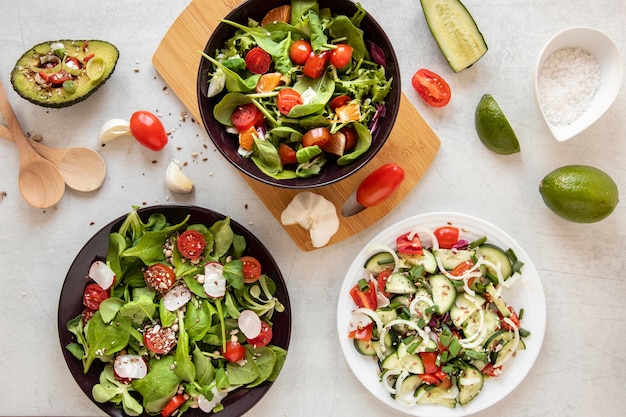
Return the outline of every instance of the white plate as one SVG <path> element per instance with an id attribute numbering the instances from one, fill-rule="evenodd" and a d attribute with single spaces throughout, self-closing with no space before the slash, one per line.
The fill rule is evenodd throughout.
<path id="1" fill-rule="evenodd" d="M 526 253 L 516 241 L 499 228 L 483 220 L 465 214 L 441 212 L 418 215 L 401 221 L 384 230 L 363 248 L 355 258 L 346 275 L 339 295 L 337 317 L 338 332 L 340 344 L 345 357 L 354 374 L 368 391 L 381 401 L 395 409 L 413 416 L 450 417 L 466 416 L 486 409 L 501 400 L 518 386 L 531 369 L 540 351 L 546 326 L 546 306 L 544 292 L 540 279 L 534 266 Z M 349 294 L 350 290 L 360 278 L 366 277 L 363 266 L 371 254 L 380 251 L 374 246 L 382 244 L 394 247 L 396 237 L 417 227 L 432 231 L 449 223 L 461 229 L 461 238 L 472 241 L 486 235 L 489 242 L 506 249 L 511 248 L 524 264 L 521 278 L 512 288 L 503 290 L 503 298 L 517 310 L 524 308 L 522 327 L 530 331 L 531 335 L 525 339 L 526 348 L 504 366 L 502 375 L 496 378 L 490 378 L 486 381 L 482 391 L 473 401 L 463 406 L 457 404 L 456 408 L 434 405 L 424 405 L 408 406 L 394 400 L 379 381 L 375 359 L 359 354 L 348 336 L 348 328 L 352 310 L 356 308 Z"/>

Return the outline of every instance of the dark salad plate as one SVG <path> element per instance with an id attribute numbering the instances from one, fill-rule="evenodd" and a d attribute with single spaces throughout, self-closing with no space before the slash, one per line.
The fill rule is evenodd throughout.
<path id="1" fill-rule="evenodd" d="M 76 341 L 76 337 L 67 330 L 67 322 L 80 314 L 84 307 L 82 301 L 83 291 L 90 280 L 86 279 L 90 266 L 95 260 L 105 258 L 107 253 L 110 233 L 118 230 L 127 215 L 126 214 L 109 223 L 96 233 L 82 248 L 71 265 L 67 274 L 61 291 L 58 309 L 58 329 L 61 349 L 69 370 L 77 383 L 83 391 L 98 407 L 111 416 L 126 416 L 122 408 L 110 403 L 97 403 L 92 396 L 92 387 L 98 383 L 99 377 L 104 367 L 104 363 L 96 360 L 87 373 L 83 373 L 83 364 L 65 348 L 69 344 Z M 230 224 L 233 231 L 246 239 L 246 254 L 255 257 L 263 266 L 264 271 L 276 284 L 276 296 L 285 307 L 284 311 L 273 316 L 273 333 L 272 344 L 287 350 L 289 344 L 291 331 L 291 311 L 287 289 L 282 275 L 275 260 L 260 240 L 244 227 L 231 219 Z M 227 217 L 218 213 L 201 207 L 178 205 L 159 205 L 139 209 L 138 213 L 144 222 L 153 214 L 162 213 L 170 224 L 180 223 L 189 214 L 189 224 L 198 223 L 210 225 Z M 225 417 L 238 417 L 250 410 L 267 392 L 273 384 L 267 381 L 254 388 L 240 388 L 228 395 L 222 402 L 224 408 L 218 415 Z M 189 409 L 184 415 L 192 417 L 209 415 L 199 409 Z"/>

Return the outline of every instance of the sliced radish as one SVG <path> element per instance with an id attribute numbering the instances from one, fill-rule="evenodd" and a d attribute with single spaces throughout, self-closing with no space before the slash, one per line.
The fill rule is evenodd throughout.
<path id="1" fill-rule="evenodd" d="M 114 363 L 114 370 L 116 375 L 122 378 L 141 379 L 145 377 L 148 370 L 147 363 L 143 357 L 139 355 L 133 355 L 128 354 L 117 356 Z"/>
<path id="2" fill-rule="evenodd" d="M 255 312 L 251 310 L 242 311 L 238 320 L 238 326 L 247 339 L 252 339 L 256 337 L 260 334 L 262 328 L 261 324 L 261 320 Z"/>
<path id="3" fill-rule="evenodd" d="M 203 394 L 199 395 L 198 400 L 198 407 L 203 411 L 207 413 L 212 412 L 214 408 L 220 404 L 223 398 L 227 397 L 227 392 L 223 392 L 219 391 L 215 386 L 210 390 L 214 397 L 209 401 Z"/>
<path id="4" fill-rule="evenodd" d="M 203 287 L 207 295 L 213 298 L 218 298 L 224 296 L 226 291 L 226 281 L 223 275 L 223 266 L 218 263 L 210 263 L 205 266 L 204 277 L 204 282 Z"/>
<path id="5" fill-rule="evenodd" d="M 186 304 L 191 300 L 191 292 L 186 286 L 181 284 L 175 286 L 168 291 L 163 298 L 163 302 L 165 307 L 168 311 L 175 311 Z"/>
<path id="6" fill-rule="evenodd" d="M 99 261 L 94 261 L 89 270 L 88 276 L 96 282 L 99 286 L 105 290 L 108 290 L 113 284 L 117 275 L 114 272 L 105 262 Z"/>

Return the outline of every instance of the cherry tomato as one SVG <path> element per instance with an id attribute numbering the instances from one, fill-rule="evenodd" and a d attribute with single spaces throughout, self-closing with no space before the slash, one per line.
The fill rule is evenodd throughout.
<path id="1" fill-rule="evenodd" d="M 352 339 L 367 341 L 370 341 L 372 336 L 374 323 L 373 322 L 363 327 L 358 327 L 357 329 L 350 332 L 349 333 L 348 337 Z"/>
<path id="2" fill-rule="evenodd" d="M 265 346 L 270 342 L 273 336 L 273 332 L 272 327 L 268 324 L 262 320 L 261 325 L 261 330 L 258 336 L 252 339 L 248 339 L 248 343 L 257 348 Z"/>
<path id="3" fill-rule="evenodd" d="M 183 232 L 179 237 L 177 241 L 177 248 L 182 256 L 191 260 L 196 260 L 200 258 L 207 244 L 206 240 L 201 232 L 190 229 Z"/>
<path id="4" fill-rule="evenodd" d="M 140 110 L 132 114 L 130 120 L 130 129 L 131 133 L 140 144 L 154 151 L 158 151 L 164 148 L 168 141 L 167 133 L 158 117 L 148 111 Z"/>
<path id="5" fill-rule="evenodd" d="M 405 233 L 397 238 L 396 241 L 397 249 L 399 253 L 410 255 L 419 255 L 423 254 L 423 248 L 419 237 L 417 233 Z M 408 238 L 411 237 L 411 239 Z"/>
<path id="6" fill-rule="evenodd" d="M 385 269 L 378 274 L 377 279 L 378 289 L 380 293 L 387 297 L 390 295 L 385 291 L 386 287 L 386 283 L 388 279 L 392 272 L 392 270 L 390 269 Z"/>
<path id="7" fill-rule="evenodd" d="M 226 348 L 222 355 L 230 362 L 237 362 L 243 359 L 246 354 L 246 348 L 237 341 L 231 341 L 226 342 Z"/>
<path id="8" fill-rule="evenodd" d="M 148 267 L 144 272 L 144 280 L 147 285 L 159 293 L 165 293 L 175 284 L 176 278 L 175 272 L 167 265 L 161 263 L 157 263 Z"/>
<path id="9" fill-rule="evenodd" d="M 312 48 L 310 43 L 304 39 L 300 39 L 293 42 L 290 48 L 289 55 L 292 62 L 297 65 L 304 65 L 307 61 L 312 52 Z"/>
<path id="10" fill-rule="evenodd" d="M 272 61 L 271 57 L 268 52 L 257 46 L 248 51 L 245 57 L 246 66 L 250 72 L 257 74 L 263 74 L 269 71 L 270 66 Z"/>
<path id="11" fill-rule="evenodd" d="M 471 260 L 467 260 L 459 264 L 450 271 L 450 275 L 455 276 L 461 276 L 464 274 L 474 266 L 474 262 Z"/>
<path id="12" fill-rule="evenodd" d="M 92 318 L 96 311 L 90 308 L 86 307 L 85 307 L 81 313 L 81 318 L 83 326 L 85 326 L 90 319 Z"/>
<path id="13" fill-rule="evenodd" d="M 240 259 L 243 265 L 242 264 L 244 279 L 244 283 L 252 283 L 257 281 L 261 275 L 261 265 L 259 261 L 255 258 L 251 256 L 242 256 Z"/>
<path id="14" fill-rule="evenodd" d="M 329 104 L 329 108 L 333 110 L 346 104 L 350 101 L 352 100 L 350 96 L 346 95 L 339 95 L 331 100 Z"/>
<path id="15" fill-rule="evenodd" d="M 395 192 L 402 182 L 405 175 L 403 169 L 398 165 L 394 163 L 387 163 L 378 168 L 366 177 L 358 187 L 356 198 L 358 203 L 366 207 L 371 207 L 380 204 L 388 198 Z"/>
<path id="16" fill-rule="evenodd" d="M 368 308 L 376 311 L 377 305 L 377 298 L 376 291 L 373 285 L 369 284 L 367 289 L 361 289 L 358 283 L 349 291 L 351 296 L 356 305 L 360 308 Z"/>
<path id="17" fill-rule="evenodd" d="M 435 351 L 431 352 L 418 352 L 424 366 L 424 372 L 427 374 L 432 374 L 440 370 L 440 367 L 436 363 L 439 352 Z"/>
<path id="18" fill-rule="evenodd" d="M 176 394 L 163 409 L 161 412 L 161 416 L 164 417 L 168 417 L 172 415 L 186 400 L 183 394 Z"/>
<path id="19" fill-rule="evenodd" d="M 289 113 L 295 106 L 303 104 L 303 100 L 299 93 L 295 90 L 290 88 L 287 88 L 280 90 L 277 96 L 277 105 L 279 110 L 282 114 L 287 116 Z"/>
<path id="20" fill-rule="evenodd" d="M 445 80 L 437 74 L 429 70 L 421 68 L 412 77 L 412 85 L 421 97 L 429 104 L 435 107 L 443 107 L 449 103 L 451 96 L 451 89 Z"/>
<path id="21" fill-rule="evenodd" d="M 97 284 L 95 283 L 89 283 L 85 288 L 83 295 L 83 305 L 88 308 L 95 311 L 99 309 L 101 302 L 108 298 L 109 298 L 109 293 Z"/>
<path id="22" fill-rule="evenodd" d="M 234 126 L 240 131 L 245 131 L 251 127 L 258 126 L 262 124 L 264 120 L 264 116 L 262 112 L 252 103 L 249 103 L 238 106 L 237 109 L 232 113 L 231 120 Z"/>
<path id="23" fill-rule="evenodd" d="M 331 135 L 329 129 L 325 127 L 319 127 L 308 130 L 303 136 L 301 142 L 303 147 L 313 146 L 316 145 L 322 148 L 328 144 L 331 138 Z"/>
<path id="24" fill-rule="evenodd" d="M 426 374 L 418 374 L 419 378 L 425 383 L 429 385 L 438 386 L 442 383 L 441 382 L 437 376 L 433 374 L 428 374 L 424 373 Z"/>
<path id="25" fill-rule="evenodd" d="M 356 146 L 357 142 L 357 135 L 355 130 L 351 127 L 345 127 L 340 130 L 345 136 L 346 141 L 345 146 L 345 152 L 350 151 Z"/>
<path id="26" fill-rule="evenodd" d="M 323 51 L 318 54 L 311 53 L 311 54 L 304 65 L 303 74 L 311 78 L 316 79 L 320 77 L 324 72 L 329 62 L 330 58 L 330 51 Z"/>
<path id="27" fill-rule="evenodd" d="M 510 312 L 508 319 L 512 321 L 515 326 L 519 329 L 521 327 L 520 325 L 520 321 L 519 317 L 512 307 L 508 305 L 508 309 Z M 506 330 L 513 330 L 513 327 L 502 318 L 501 321 L 501 327 Z"/>
<path id="28" fill-rule="evenodd" d="M 352 57 L 353 49 L 350 45 L 346 44 L 337 44 L 335 49 L 332 50 L 330 57 L 330 61 L 337 69 L 341 69 L 347 66 L 351 61 Z"/>
<path id="29" fill-rule="evenodd" d="M 286 165 L 295 164 L 298 162 L 297 159 L 296 151 L 284 143 L 279 143 L 278 153 L 280 158 L 281 164 Z"/>
<path id="30" fill-rule="evenodd" d="M 455 227 L 449 226 L 438 227 L 434 232 L 434 234 L 438 241 L 440 248 L 451 249 L 457 242 L 459 238 L 459 229 Z"/>
<path id="31" fill-rule="evenodd" d="M 159 355 L 164 355 L 171 351 L 177 343 L 176 332 L 170 327 L 163 327 L 159 325 L 154 325 L 156 326 L 149 327 L 144 330 L 143 341 L 146 348 Z"/>

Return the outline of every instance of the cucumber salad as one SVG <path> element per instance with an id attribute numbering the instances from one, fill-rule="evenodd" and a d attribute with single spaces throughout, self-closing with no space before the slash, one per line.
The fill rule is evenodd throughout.
<path id="1" fill-rule="evenodd" d="M 433 230 L 410 230 L 396 238 L 395 248 L 379 244 L 365 263 L 362 277 L 350 290 L 350 297 L 354 304 L 350 319 L 348 334 L 359 354 L 372 357 L 377 363 L 380 383 L 394 400 L 405 406 L 436 404 L 449 407 L 467 404 L 479 395 L 487 378 L 496 378 L 506 371 L 507 363 L 526 347 L 524 340 L 531 333 L 521 326 L 524 310 L 519 305 L 517 310 L 503 298 L 503 291 L 513 285 L 520 279 L 523 262 L 518 260 L 513 250 L 493 245 L 485 236 L 470 242 L 462 237 L 463 230 L 448 224 Z"/>
<path id="2" fill-rule="evenodd" d="M 272 343 L 272 320 L 274 313 L 282 313 L 286 308 L 275 296 L 277 288 L 272 278 L 263 273 L 261 262 L 246 254 L 246 239 L 234 232 L 228 217 L 211 224 L 189 224 L 189 215 L 180 223 L 170 224 L 162 212 L 152 213 L 144 223 L 135 207 L 124 220 L 119 229 L 110 234 L 107 257 L 96 259 L 85 273 L 87 280 L 82 300 L 84 308 L 77 316 L 67 322 L 67 328 L 76 338 L 66 347 L 82 365 L 85 374 L 97 363 L 105 362 L 98 381 L 92 388 L 92 397 L 99 403 L 112 402 L 130 416 L 144 414 L 179 415 L 191 408 L 209 413 L 223 410 L 222 400 L 232 391 L 242 387 L 252 388 L 276 378 L 286 358 L 286 350 Z"/>
<path id="3" fill-rule="evenodd" d="M 385 113 L 385 99 L 390 91 L 393 79 L 386 76 L 384 51 L 371 40 L 365 40 L 360 25 L 366 13 L 360 4 L 356 3 L 356 13 L 351 16 L 335 14 L 328 8 L 321 8 L 316 0 L 294 0 L 271 10 L 261 22 L 251 20 L 241 23 L 225 20 L 221 22 L 232 26 L 234 35 L 211 56 L 202 54 L 212 64 L 207 96 L 220 98 L 213 108 L 214 118 L 233 135 L 233 144 L 242 158 L 251 158 L 257 167 L 268 176 L 278 179 L 308 178 L 318 175 L 327 163 L 347 165 L 359 158 L 370 149 L 373 134 Z"/>

